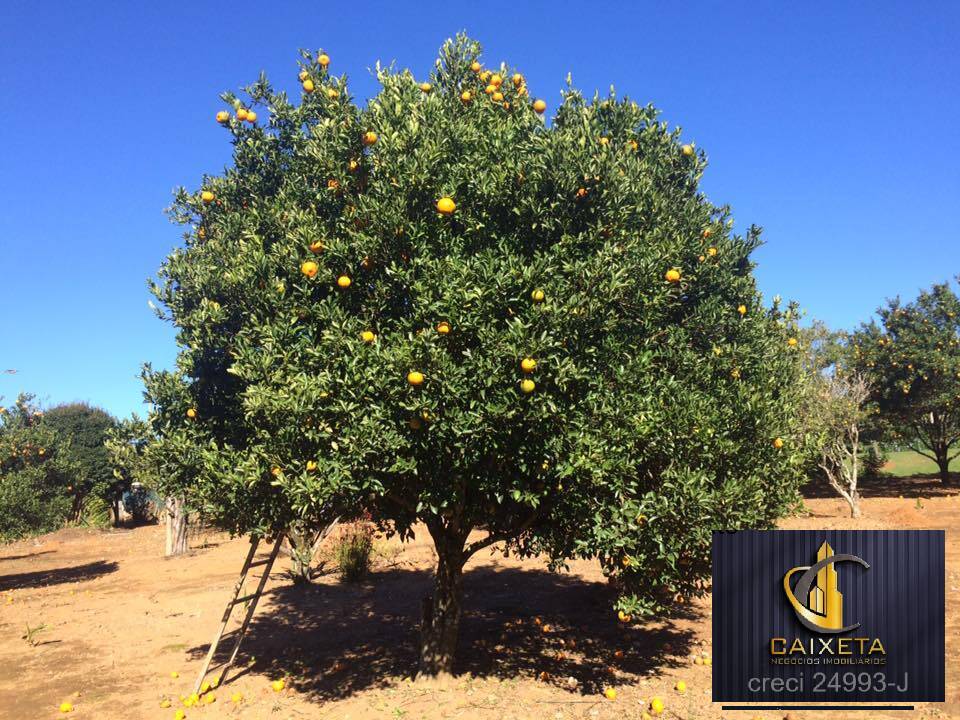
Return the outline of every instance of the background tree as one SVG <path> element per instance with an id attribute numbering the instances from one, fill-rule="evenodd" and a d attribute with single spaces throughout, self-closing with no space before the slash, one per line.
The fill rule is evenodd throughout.
<path id="1" fill-rule="evenodd" d="M 93 497 L 110 508 L 115 523 L 119 518 L 119 505 L 122 495 L 122 487 L 113 475 L 109 454 L 104 444 L 109 430 L 115 426 L 116 420 L 104 410 L 82 403 L 68 403 L 48 409 L 45 415 L 45 422 L 58 434 L 69 441 L 69 452 L 78 469 L 78 476 L 74 484 L 73 505 L 71 511 L 71 519 L 76 522 L 83 516 L 85 504 Z"/>
<path id="2" fill-rule="evenodd" d="M 28 534 L 56 529 L 67 519 L 73 487 L 78 470 L 69 453 L 69 443 L 57 435 L 29 394 L 21 394 L 11 407 L 0 406 L 0 540 L 12 540 Z"/>
<path id="3" fill-rule="evenodd" d="M 947 282 L 922 292 L 913 302 L 904 304 L 897 298 L 878 310 L 879 320 L 863 325 L 856 335 L 853 349 L 855 366 L 869 378 L 873 389 L 873 397 L 888 438 L 908 444 L 915 451 L 937 463 L 941 482 L 949 483 L 949 462 L 958 455 L 956 449 L 960 434 L 960 300 Z"/>
<path id="4" fill-rule="evenodd" d="M 768 527 L 794 503 L 805 451 L 795 410 L 801 390 L 792 309 L 763 308 L 750 271 L 760 229 L 736 236 L 727 209 L 710 204 L 697 188 L 706 157 L 659 120 L 655 108 L 611 96 L 589 100 L 570 87 L 550 124 L 543 121 L 545 102 L 532 99 L 522 74 L 506 66 L 481 67 L 478 44 L 460 36 L 443 47 L 431 77 L 377 67 L 381 90 L 363 108 L 352 101 L 345 78 L 330 74 L 327 55 L 302 55 L 302 100 L 294 105 L 262 77 L 241 97 L 228 93 L 217 119 L 234 140 L 234 164 L 218 177 L 206 177 L 197 192 L 179 191 L 171 215 L 186 226 L 185 245 L 169 256 L 153 290 L 178 330 L 180 352 L 174 372 L 145 374 L 159 452 L 182 468 L 164 479 L 171 494 L 181 494 L 233 532 L 269 533 L 367 509 L 376 521 L 405 537 L 426 528 L 439 556 L 421 627 L 421 673 L 432 675 L 451 671 L 461 613 L 463 566 L 471 556 L 500 541 L 519 553 L 547 553 L 557 566 L 570 557 L 598 557 L 619 588 L 622 619 L 655 612 L 679 597 L 705 592 L 712 528 Z"/>
<path id="5" fill-rule="evenodd" d="M 146 498 L 151 490 L 156 484 L 156 471 L 148 459 L 148 449 L 153 437 L 147 422 L 134 415 L 129 418 L 120 421 L 108 431 L 105 445 L 111 462 L 116 488 L 122 498 Z M 137 493 L 132 493 L 135 487 L 140 489 Z M 140 515 L 146 514 L 141 508 Z M 142 520 L 143 516 L 135 519 Z"/>
<path id="6" fill-rule="evenodd" d="M 852 518 L 859 518 L 861 514 L 858 485 L 863 466 L 861 429 L 871 413 L 868 404 L 870 389 L 866 378 L 860 373 L 838 372 L 818 374 L 811 382 L 811 391 L 808 397 L 809 413 L 817 440 L 815 444 L 819 449 L 817 463 L 830 485 L 848 503 Z"/>

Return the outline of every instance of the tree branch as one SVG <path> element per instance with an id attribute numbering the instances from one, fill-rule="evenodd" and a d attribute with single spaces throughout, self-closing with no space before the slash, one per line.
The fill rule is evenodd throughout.
<path id="1" fill-rule="evenodd" d="M 502 531 L 488 534 L 486 538 L 474 542 L 468 545 L 464 551 L 464 559 L 467 559 L 477 552 L 498 542 L 510 539 L 517 536 L 530 527 L 539 516 L 539 512 L 534 512 L 525 521 L 515 528 L 508 531 Z"/>

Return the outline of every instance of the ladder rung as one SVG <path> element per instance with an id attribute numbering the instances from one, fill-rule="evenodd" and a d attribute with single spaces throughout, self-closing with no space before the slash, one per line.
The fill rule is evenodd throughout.
<path id="1" fill-rule="evenodd" d="M 250 563 L 248 568 L 251 568 L 266 565 L 272 561 L 269 557 Z"/>
<path id="2" fill-rule="evenodd" d="M 258 593 L 255 592 L 236 599 L 232 601 L 232 605 L 236 605 L 258 597 Z"/>

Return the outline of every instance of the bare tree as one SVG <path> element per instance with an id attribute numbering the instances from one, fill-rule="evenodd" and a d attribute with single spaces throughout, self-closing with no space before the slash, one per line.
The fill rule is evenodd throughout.
<path id="1" fill-rule="evenodd" d="M 812 413 L 816 419 L 820 435 L 820 456 L 818 464 L 831 486 L 850 506 L 851 517 L 858 519 L 861 515 L 858 482 L 860 467 L 860 428 L 867 414 L 866 404 L 870 393 L 870 386 L 865 377 L 859 373 L 845 374 L 838 367 L 832 375 L 819 375 L 814 382 Z"/>

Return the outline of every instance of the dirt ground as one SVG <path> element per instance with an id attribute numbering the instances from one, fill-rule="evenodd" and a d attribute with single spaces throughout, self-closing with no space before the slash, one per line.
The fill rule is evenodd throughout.
<path id="1" fill-rule="evenodd" d="M 244 644 L 233 679 L 214 691 L 215 703 L 185 709 L 187 719 L 241 718 L 255 720 L 322 718 L 369 720 L 376 718 L 516 720 L 639 719 L 652 696 L 664 698 L 666 719 L 781 718 L 783 712 L 722 712 L 710 702 L 710 668 L 692 663 L 692 654 L 711 651 L 710 598 L 685 607 L 675 617 L 634 627 L 620 625 L 610 609 L 611 596 L 595 562 L 573 562 L 569 573 L 550 573 L 541 559 L 519 561 L 495 551 L 476 556 L 468 567 L 464 623 L 456 679 L 443 687 L 411 682 L 420 598 L 428 592 L 433 553 L 425 536 L 412 543 L 382 542 L 371 578 L 359 584 L 342 583 L 330 573 L 306 589 L 293 585 L 284 571 L 289 559 L 279 561 Z M 0 548 L 0 717 L 30 720 L 59 717 L 60 702 L 73 702 L 73 718 L 173 718 L 182 696 L 189 694 L 244 557 L 248 540 L 211 535 L 187 557 L 163 559 L 161 527 L 103 532 L 66 530 Z M 851 521 L 841 501 L 814 491 L 806 502 L 807 512 L 783 521 L 783 528 L 947 528 L 947 703 L 918 707 L 928 717 L 960 717 L 960 609 L 960 540 L 952 531 L 960 521 L 960 495 L 944 491 L 931 479 L 914 479 L 866 492 L 863 520 Z M 829 717 L 903 718 L 905 713 L 833 712 Z M 794 712 L 791 717 L 806 720 L 828 716 L 820 712 Z M 681 697 L 672 688 L 682 678 L 690 689 Z M 46 627 L 33 635 L 34 646 L 22 637 L 28 628 Z M 270 681 L 285 679 L 285 690 L 273 692 Z M 610 686 L 618 692 L 613 702 L 600 693 Z"/>

